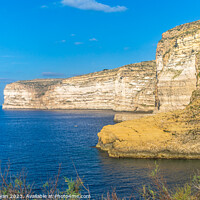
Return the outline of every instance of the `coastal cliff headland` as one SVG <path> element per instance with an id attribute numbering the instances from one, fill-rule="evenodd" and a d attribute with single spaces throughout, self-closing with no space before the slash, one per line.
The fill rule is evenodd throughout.
<path id="1" fill-rule="evenodd" d="M 196 21 L 178 26 L 162 34 L 162 39 L 158 42 L 155 61 L 150 61 L 127 65 L 115 69 L 103 71 L 65 79 L 39 79 L 28 81 L 20 81 L 7 85 L 4 91 L 4 100 L 3 109 L 44 109 L 48 110 L 55 109 L 101 109 L 139 113 L 143 113 L 136 116 L 126 115 L 124 117 L 119 114 L 115 116 L 115 121 L 125 121 L 116 125 L 104 127 L 98 135 L 99 139 L 97 146 L 103 150 L 107 151 L 111 157 L 154 158 L 165 158 L 200 159 L 200 114 L 199 116 L 200 103 L 200 21 Z M 125 120 L 140 118 L 130 121 Z"/>
<path id="2" fill-rule="evenodd" d="M 157 81 L 156 88 L 156 103 L 159 112 L 155 115 L 151 116 L 124 122 L 110 126 L 105 126 L 98 135 L 99 139 L 97 146 L 98 147 L 108 152 L 109 156 L 113 157 L 150 158 L 184 159 L 200 159 L 200 87 L 199 83 L 200 71 L 200 21 L 195 22 L 178 26 L 164 33 L 158 44 L 156 55 Z"/>

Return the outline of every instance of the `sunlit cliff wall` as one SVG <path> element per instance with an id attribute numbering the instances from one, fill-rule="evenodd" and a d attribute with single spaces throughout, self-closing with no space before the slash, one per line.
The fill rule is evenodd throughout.
<path id="1" fill-rule="evenodd" d="M 150 112 L 154 110 L 155 104 L 155 99 L 156 69 L 155 61 L 151 61 L 128 65 L 112 70 L 106 70 L 81 76 L 74 77 L 66 79 L 50 79 L 42 80 L 20 81 L 7 85 L 4 91 L 4 103 L 3 108 L 6 109 L 110 109 L 118 111 L 146 111 Z"/>

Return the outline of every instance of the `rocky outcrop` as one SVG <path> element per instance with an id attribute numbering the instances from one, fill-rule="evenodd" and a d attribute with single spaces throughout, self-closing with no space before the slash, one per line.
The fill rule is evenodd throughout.
<path id="1" fill-rule="evenodd" d="M 4 91 L 4 99 L 3 109 L 111 109 L 117 111 L 136 111 L 153 112 L 155 105 L 155 97 L 156 73 L 156 66 L 155 61 L 151 61 L 128 65 L 112 70 L 106 70 L 81 76 L 78 76 L 66 79 L 53 79 L 25 81 L 20 81 L 7 85 Z"/>
<path id="2" fill-rule="evenodd" d="M 156 158 L 179 159 L 200 159 L 200 122 L 199 124 L 200 116 L 199 110 L 200 104 L 200 100 L 198 95 L 198 98 L 194 98 L 195 100 L 183 110 L 179 110 L 171 112 L 165 113 L 159 113 L 153 116 L 143 118 L 124 122 L 114 125 L 105 126 L 98 135 L 99 141 L 97 147 L 108 152 L 109 156 L 118 158 L 122 157 L 131 158 Z M 196 95 L 200 93 L 200 90 L 193 95 Z"/>
<path id="3" fill-rule="evenodd" d="M 146 112 L 145 113 L 139 112 L 119 112 L 115 114 L 114 118 L 114 122 L 120 123 L 119 122 L 127 121 L 131 120 L 138 119 L 148 116 L 150 116 L 154 115 L 154 113 L 150 113 Z"/>

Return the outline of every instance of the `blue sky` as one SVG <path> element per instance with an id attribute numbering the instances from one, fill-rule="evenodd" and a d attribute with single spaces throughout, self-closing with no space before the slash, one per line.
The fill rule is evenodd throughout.
<path id="1" fill-rule="evenodd" d="M 143 61 L 155 59 L 155 55 L 157 42 L 161 39 L 161 34 L 169 29 L 181 24 L 198 20 L 200 19 L 200 0 L 194 0 L 189 1 L 183 0 L 171 1 L 173 0 L 164 1 L 156 0 L 152 1 L 146 0 L 141 1 L 129 0 L 34 0 L 30 1 L 24 0 L 10 0 L 8 1 L 1 1 L 0 10 L 0 104 L 3 100 L 3 89 L 7 83 L 19 80 L 23 80 L 39 78 L 60 78 L 73 76 L 101 70 L 106 68 L 110 69 L 127 64 Z"/>

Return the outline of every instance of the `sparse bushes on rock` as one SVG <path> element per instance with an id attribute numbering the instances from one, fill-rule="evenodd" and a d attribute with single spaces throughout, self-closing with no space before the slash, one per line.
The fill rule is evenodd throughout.
<path id="1" fill-rule="evenodd" d="M 76 180 L 64 178 L 67 186 L 63 191 L 59 191 L 58 186 L 59 179 L 60 173 L 60 168 L 59 168 L 57 176 L 53 179 L 46 182 L 41 189 L 44 193 L 43 197 L 34 193 L 34 185 L 27 184 L 27 174 L 23 171 L 16 176 L 12 176 L 10 172 L 10 165 L 0 174 L 0 199 L 14 199 L 12 200 L 20 199 L 24 199 L 26 200 L 31 199 L 35 199 L 39 200 L 44 199 L 51 199 L 55 200 L 60 199 L 67 199 L 74 200 L 81 199 L 81 192 L 86 191 L 89 195 L 84 195 L 84 199 L 95 199 L 90 196 L 90 192 L 88 188 L 84 184 L 82 180 L 77 173 Z M 193 180 L 192 180 L 181 187 L 177 187 L 173 189 L 169 189 L 165 180 L 161 175 L 159 166 L 155 162 L 155 167 L 150 174 L 151 182 L 146 185 L 141 186 L 141 191 L 133 191 L 140 194 L 140 198 L 136 198 L 132 195 L 128 198 L 119 198 L 115 190 L 114 189 L 112 193 L 108 192 L 106 196 L 96 197 L 100 200 L 140 200 L 200 200 L 200 177 L 199 172 L 194 176 Z M 97 196 L 101 196 L 98 193 Z"/>

